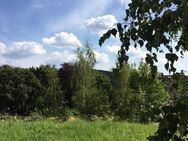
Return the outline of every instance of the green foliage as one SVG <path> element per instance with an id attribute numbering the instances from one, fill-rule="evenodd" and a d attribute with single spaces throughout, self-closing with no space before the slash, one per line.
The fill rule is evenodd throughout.
<path id="1" fill-rule="evenodd" d="M 95 58 L 94 54 L 92 50 L 88 44 L 85 45 L 86 48 L 82 50 L 81 49 L 77 50 L 78 62 L 75 63 L 76 72 L 76 81 L 77 87 L 76 85 L 77 91 L 76 90 L 75 100 L 76 106 L 79 110 L 79 111 L 85 115 L 89 116 L 94 115 L 104 116 L 104 115 L 109 113 L 109 104 L 108 93 L 110 90 L 109 88 L 111 87 L 110 80 L 101 74 L 97 73 L 93 70 L 93 68 L 95 64 Z"/>
<path id="2" fill-rule="evenodd" d="M 150 120 L 156 120 L 156 118 L 155 116 L 159 114 L 160 108 L 168 101 L 169 97 L 169 96 L 165 89 L 164 84 L 160 81 L 159 76 L 160 75 L 155 75 L 154 79 L 150 68 L 146 63 L 141 62 L 138 69 L 139 77 L 139 81 L 138 79 L 139 85 L 139 89 L 141 97 L 140 102 L 140 109 L 139 113 L 141 117 L 140 116 L 141 121 L 146 122 L 147 122 Z"/>
<path id="3" fill-rule="evenodd" d="M 40 93 L 37 98 L 36 101 L 36 109 L 42 111 L 43 114 L 51 115 L 55 115 L 59 113 L 60 111 L 58 110 L 62 110 L 63 96 L 63 91 L 60 89 L 59 80 L 57 76 L 57 70 L 53 67 L 49 65 L 41 65 L 41 66 L 35 69 L 36 68 L 31 68 L 32 73 L 33 72 L 40 82 L 41 86 Z"/>
<path id="4" fill-rule="evenodd" d="M 33 100 L 39 94 L 40 90 L 40 83 L 33 73 L 31 72 L 27 69 L 18 68 L 14 68 L 9 66 L 2 66 L 0 69 L 0 103 L 1 107 L 0 111 L 5 113 L 7 112 L 11 114 L 18 114 L 27 115 L 30 111 L 34 109 Z"/>
<path id="5" fill-rule="evenodd" d="M 146 0 L 132 0 L 129 4 L 128 9 L 126 9 L 126 14 L 124 19 L 124 23 L 118 23 L 116 30 L 119 34 L 119 37 L 122 44 L 119 55 L 120 59 L 119 58 L 120 65 L 128 60 L 126 53 L 129 49 L 130 44 L 134 41 L 134 47 L 140 46 L 141 47 L 145 47 L 149 52 L 146 56 L 145 60 L 151 66 L 151 70 L 152 74 L 156 74 L 158 68 L 155 66 L 155 62 L 158 62 L 157 55 L 155 52 L 165 53 L 165 58 L 168 60 L 164 67 L 170 72 L 176 72 L 176 68 L 174 66 L 175 61 L 179 60 L 178 52 L 183 56 L 184 52 L 188 50 L 188 24 L 187 20 L 188 16 L 188 0 Z M 169 120 L 164 121 L 167 125 L 175 127 L 172 131 L 165 127 L 163 127 L 168 129 L 163 132 L 163 128 L 159 128 L 159 132 L 155 134 L 157 137 L 152 140 L 162 140 L 166 141 L 171 139 L 174 140 L 185 140 L 187 133 L 178 135 L 176 134 L 176 130 L 180 132 L 180 131 L 176 129 L 179 125 L 178 122 L 169 122 Z M 99 40 L 100 47 L 108 37 L 109 38 L 111 34 L 113 35 L 118 34 L 113 30 L 108 30 Z M 179 115 L 187 114 L 182 111 L 180 107 L 174 109 L 171 105 L 172 113 L 167 116 L 173 119 L 174 115 Z M 180 93 L 184 91 L 184 85 L 175 84 L 178 87 L 176 97 Z M 183 117 L 179 119 L 179 122 L 185 122 L 187 117 Z M 187 129 L 187 124 L 183 124 L 185 125 L 179 126 L 182 128 Z M 173 104 L 178 106 L 178 102 L 182 102 L 182 98 L 180 101 Z M 151 88 L 147 86 L 146 88 Z M 165 138 L 160 138 L 163 136 Z M 184 103 L 187 104 L 187 102 Z"/>
<path id="6" fill-rule="evenodd" d="M 110 114 L 111 110 L 110 112 L 109 94 L 111 93 L 112 89 L 112 87 L 109 77 L 108 77 L 105 75 L 99 72 L 95 72 L 95 82 L 96 82 L 95 86 L 97 89 L 97 93 L 95 93 L 95 94 L 92 98 L 91 104 L 92 102 L 93 104 L 91 108 L 93 109 L 90 109 L 92 111 L 93 110 L 93 114 L 97 115 L 98 116 L 103 116 L 103 117 Z"/>
<path id="7" fill-rule="evenodd" d="M 160 80 L 159 79 L 157 75 L 153 78 L 150 67 L 145 63 L 141 62 L 140 65 L 137 70 L 131 67 L 127 64 L 125 64 L 119 69 L 115 69 L 114 72 L 115 85 L 113 89 L 112 98 L 112 102 L 111 107 L 115 114 L 121 117 L 122 118 L 134 120 L 142 122 L 156 121 L 157 119 L 156 118 L 159 113 L 160 109 L 168 99 L 168 94 L 165 90 L 164 86 Z"/>
<path id="8" fill-rule="evenodd" d="M 126 9 L 126 14 L 123 23 L 118 23 L 116 28 L 109 30 L 100 38 L 99 43 L 100 47 L 106 39 L 110 37 L 111 34 L 115 36 L 118 31 L 120 40 L 122 43 L 119 55 L 121 56 L 119 60 L 121 64 L 128 61 L 128 57 L 126 54 L 132 41 L 135 47 L 139 46 L 141 47 L 145 47 L 149 52 L 146 57 L 146 62 L 152 66 L 152 71 L 156 73 L 156 66 L 153 64 L 158 61 L 155 52 L 163 52 L 167 50 L 166 55 L 167 62 L 165 68 L 171 72 L 175 72 L 176 70 L 174 66 L 174 62 L 179 58 L 175 52 L 176 51 L 182 54 L 183 56 L 183 52 L 188 50 L 188 40 L 187 42 L 188 34 L 188 24 L 187 20 L 188 16 L 188 4 L 187 0 L 163 0 L 165 1 L 153 0 L 148 1 L 140 0 L 132 0 L 129 5 L 128 9 Z"/>
<path id="9" fill-rule="evenodd" d="M 166 141 L 170 140 L 177 141 L 184 141 L 188 140 L 187 133 L 188 135 L 188 106 L 187 87 L 188 81 L 187 76 L 186 76 L 182 73 L 177 73 L 169 77 L 165 77 L 163 81 L 167 84 L 167 90 L 169 91 L 171 98 L 169 104 L 170 105 L 165 106 L 162 108 L 162 112 L 164 117 L 161 120 L 159 128 L 155 135 L 149 137 L 148 140 L 153 141 L 162 140 L 166 140 Z"/>
<path id="10" fill-rule="evenodd" d="M 62 95 L 63 95 L 62 91 L 60 89 L 59 81 L 57 77 L 57 72 L 55 68 L 48 65 L 44 66 L 41 66 L 38 68 L 25 69 L 21 68 L 16 68 L 8 66 L 2 66 L 0 69 L 0 103 L 1 109 L 0 107 L 0 112 L 12 114 L 27 115 L 28 115 L 36 110 L 40 110 L 38 112 L 43 112 L 56 114 L 59 109 L 59 107 L 63 107 L 61 105 L 63 99 Z"/>
<path id="11" fill-rule="evenodd" d="M 95 78 L 93 69 L 92 69 L 94 65 L 93 62 L 92 57 L 93 59 L 94 57 L 94 53 L 93 55 L 91 49 L 87 47 L 85 50 L 78 49 L 77 52 L 78 60 L 75 64 L 76 70 L 76 79 L 77 89 L 76 93 L 75 98 L 76 107 L 80 110 L 80 112 L 87 115 L 88 114 L 90 114 L 91 104 L 92 99 L 93 95 L 97 92 L 97 90 L 95 86 Z M 92 55 L 92 56 L 90 55 L 91 53 Z M 90 56 L 91 58 L 89 58 Z"/>
<path id="12" fill-rule="evenodd" d="M 113 89 L 112 95 L 112 99 L 111 106 L 112 109 L 115 113 L 118 116 L 125 119 L 133 119 L 134 115 L 136 114 L 136 110 L 138 105 L 136 104 L 137 102 L 136 94 L 134 92 L 133 94 L 133 89 L 130 88 L 129 84 L 129 80 L 131 73 L 131 68 L 128 64 L 124 64 L 121 69 L 114 69 L 114 73 L 115 85 Z"/>
<path id="13" fill-rule="evenodd" d="M 168 140 L 177 141 L 187 141 L 188 139 L 188 135 L 187 137 L 188 131 L 188 99 L 187 95 L 185 96 L 173 103 L 170 104 L 172 105 L 164 106 L 162 109 L 164 116 L 159 125 L 159 127 L 155 135 L 148 137 L 148 140 L 151 141 L 170 141 Z"/>
<path id="14" fill-rule="evenodd" d="M 169 77 L 167 75 L 166 77 L 164 76 L 163 80 L 166 85 L 166 88 L 169 93 L 171 97 L 171 100 L 174 101 L 180 98 L 185 95 L 188 91 L 188 79 L 186 75 L 182 72 L 183 73 L 177 73 Z"/>
<path id="15" fill-rule="evenodd" d="M 76 89 L 77 91 L 76 84 L 76 68 L 74 64 L 68 63 L 65 63 L 61 65 L 63 66 L 58 70 L 58 77 L 60 81 L 61 89 L 63 90 L 64 94 L 63 102 L 64 100 L 63 106 L 66 107 L 70 108 L 74 108 L 75 104 L 73 101 L 73 98 L 76 94 Z"/>

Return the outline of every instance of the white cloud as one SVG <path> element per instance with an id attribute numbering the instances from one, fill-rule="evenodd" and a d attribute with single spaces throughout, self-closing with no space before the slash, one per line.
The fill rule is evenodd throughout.
<path id="1" fill-rule="evenodd" d="M 80 41 L 78 39 L 73 33 L 61 32 L 59 33 L 55 33 L 55 35 L 48 38 L 47 37 L 42 39 L 42 42 L 46 45 L 53 47 L 70 47 L 68 46 L 73 47 L 80 47 L 81 45 Z"/>
<path id="2" fill-rule="evenodd" d="M 117 56 L 119 49 L 120 51 L 120 46 L 116 45 L 111 45 L 113 46 L 107 46 L 106 48 L 107 52 L 114 54 L 116 54 Z"/>
<path id="3" fill-rule="evenodd" d="M 58 63 L 58 66 L 63 63 L 66 62 L 72 62 L 77 61 L 77 57 L 75 53 L 74 52 L 70 52 L 70 51 L 65 50 L 61 52 L 57 51 L 51 53 L 48 58 L 46 62 L 46 63 L 55 64 L 57 65 Z M 102 66 L 102 68 L 106 65 L 110 64 L 109 63 L 109 56 L 105 53 L 101 53 L 97 51 L 94 51 L 95 56 L 97 61 L 97 65 L 96 63 L 97 66 Z"/>
<path id="4" fill-rule="evenodd" d="M 95 56 L 98 63 L 108 64 L 109 62 L 109 56 L 105 53 L 101 53 L 97 51 L 94 51 Z"/>
<path id="5" fill-rule="evenodd" d="M 4 53 L 6 47 L 4 43 L 0 42 L 0 55 Z"/>
<path id="6" fill-rule="evenodd" d="M 136 48 L 132 46 L 131 45 L 127 54 L 129 57 L 129 63 L 132 64 L 136 63 L 137 67 L 138 65 L 142 58 L 143 60 L 144 58 L 144 62 L 145 60 L 146 54 L 150 52 L 146 50 L 145 51 L 142 47 L 142 49 L 138 47 L 139 48 Z M 158 67 L 159 72 L 163 72 L 164 74 L 168 74 L 168 71 L 166 71 L 164 66 L 167 62 L 166 57 L 165 59 L 165 54 L 163 53 L 157 53 L 158 62 L 155 63 Z M 179 60 L 178 61 L 174 63 L 175 68 L 176 66 L 177 72 L 180 72 L 182 70 L 188 70 L 188 65 L 187 67 L 186 63 L 188 60 L 188 55 L 186 51 L 185 56 L 185 58 L 179 58 Z M 115 44 L 117 45 L 108 46 L 106 47 L 106 51 L 110 54 L 112 55 L 116 55 L 116 57 L 120 48 L 120 45 Z M 180 56 L 180 53 L 177 53 L 178 56 Z M 186 74 L 188 74 L 188 71 L 186 71 Z M 165 48 L 165 52 L 167 51 Z"/>
<path id="7" fill-rule="evenodd" d="M 94 50 L 94 52 L 96 59 L 97 62 L 95 66 L 95 69 L 104 70 L 108 70 L 108 71 L 115 66 L 113 65 L 115 64 L 113 59 L 112 58 L 111 59 L 109 55 L 103 52 L 101 52 Z"/>
<path id="8" fill-rule="evenodd" d="M 133 57 L 137 56 L 142 58 L 145 57 L 146 52 L 142 51 L 140 48 L 136 48 L 131 46 L 129 49 L 129 51 L 127 53 L 128 55 Z"/>
<path id="9" fill-rule="evenodd" d="M 104 33 L 113 26 L 115 26 L 113 25 L 117 23 L 117 22 L 116 18 L 112 15 L 103 15 L 105 16 L 100 16 L 93 18 L 91 18 L 85 21 L 85 26 L 89 28 L 92 32 L 98 33 L 100 35 Z"/>
<path id="10" fill-rule="evenodd" d="M 145 56 L 146 52 L 141 50 L 140 48 L 137 48 L 130 46 L 129 51 L 126 53 L 131 57 L 129 58 L 137 56 L 143 58 Z M 117 45 L 113 45 L 111 46 L 107 46 L 106 48 L 107 52 L 117 55 L 119 50 L 120 50 L 121 47 Z"/>
<path id="11" fill-rule="evenodd" d="M 6 47 L 4 44 L 2 55 L 3 57 L 11 59 L 20 59 L 29 57 L 39 55 L 45 54 L 46 52 L 43 47 L 44 46 L 36 42 L 29 41 L 29 42 L 24 41 L 22 42 L 14 42 L 9 46 L 11 47 Z"/>
<path id="12" fill-rule="evenodd" d="M 52 64 L 59 64 L 59 65 L 65 62 L 71 62 L 75 61 L 77 57 L 76 56 L 75 54 L 66 50 L 65 50 L 62 52 L 56 51 L 51 53 L 48 58 L 46 62 Z"/>
<path id="13" fill-rule="evenodd" d="M 65 62 L 72 62 L 77 61 L 77 57 L 75 53 L 74 52 L 70 52 L 70 51 L 65 50 L 61 52 L 57 51 L 51 53 L 48 58 L 46 62 L 46 63 L 55 64 L 59 64 L 59 65 Z M 106 66 L 109 62 L 109 56 L 105 53 L 101 53 L 97 51 L 94 51 L 95 56 L 97 61 L 97 66 L 99 66 L 99 65 L 104 67 L 105 64 Z"/>
<path id="14" fill-rule="evenodd" d="M 129 55 L 129 60 L 127 61 L 131 64 L 135 64 L 138 65 L 142 58 L 145 58 L 147 52 L 139 48 L 136 48 L 132 46 L 131 47 L 130 45 L 129 50 L 127 53 L 128 57 Z M 108 46 L 106 48 L 106 52 L 109 53 L 110 57 L 111 55 L 111 61 L 109 62 L 113 62 L 115 65 L 115 63 L 117 60 L 118 52 L 120 49 L 121 48 L 120 45 L 116 44 L 118 45 L 114 45 Z M 114 64 L 113 66 L 115 66 Z"/>
<path id="15" fill-rule="evenodd" d="M 47 57 L 45 53 L 44 55 L 37 56 L 33 56 L 26 58 L 19 59 L 17 60 L 9 59 L 5 58 L 4 61 L 5 59 L 5 63 L 3 64 L 8 64 L 12 66 L 22 67 L 24 68 L 28 68 L 33 66 L 34 67 L 40 67 L 38 66 L 46 64 L 45 62 Z"/>
<path id="16" fill-rule="evenodd" d="M 177 62 L 175 62 L 174 66 L 176 67 L 178 72 L 181 72 L 181 70 L 185 70 L 185 73 L 188 74 L 188 65 L 187 67 L 188 56 L 186 56 L 186 57 L 182 59 L 181 57 Z M 167 63 L 167 60 L 166 61 Z"/>
<path id="17" fill-rule="evenodd" d="M 52 33 L 53 32 L 57 32 L 65 30 L 71 31 L 74 30 L 78 31 L 82 30 L 83 27 L 84 29 L 84 21 L 89 18 L 90 18 L 92 14 L 94 16 L 102 15 L 104 12 L 113 1 L 114 0 L 107 0 L 109 1 L 103 0 L 81 0 L 75 7 L 71 9 L 71 12 L 66 13 L 66 16 L 64 16 L 54 17 L 54 18 L 51 22 L 45 23 L 45 30 Z"/>

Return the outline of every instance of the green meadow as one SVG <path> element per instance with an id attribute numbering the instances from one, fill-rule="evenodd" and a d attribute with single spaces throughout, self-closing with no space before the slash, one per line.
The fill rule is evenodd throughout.
<path id="1" fill-rule="evenodd" d="M 0 141 L 146 141 L 146 138 L 157 130 L 157 125 L 153 123 L 147 124 L 131 123 L 124 121 L 110 121 L 106 120 L 88 121 L 79 119 L 75 119 L 77 120 L 63 122 L 52 120 L 35 121 L 17 120 L 5 120 L 0 121 Z"/>

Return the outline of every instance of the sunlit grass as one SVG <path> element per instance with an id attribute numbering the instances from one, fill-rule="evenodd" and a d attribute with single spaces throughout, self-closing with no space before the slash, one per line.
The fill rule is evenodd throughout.
<path id="1" fill-rule="evenodd" d="M 147 136 L 151 135 L 156 131 L 157 127 L 155 124 L 149 124 L 147 125 L 135 123 L 122 122 L 108 121 L 95 121 L 91 122 L 78 119 L 74 121 L 61 122 L 48 120 L 42 121 L 31 121 L 15 120 L 17 121 L 10 120 L 0 121 L 0 141 L 145 141 Z"/>

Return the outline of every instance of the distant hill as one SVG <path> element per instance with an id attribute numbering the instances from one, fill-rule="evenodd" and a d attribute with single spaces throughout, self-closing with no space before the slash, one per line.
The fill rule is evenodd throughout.
<path id="1" fill-rule="evenodd" d="M 113 72 L 109 71 L 101 70 L 95 70 L 102 73 L 106 75 L 112 80 L 113 78 Z"/>

